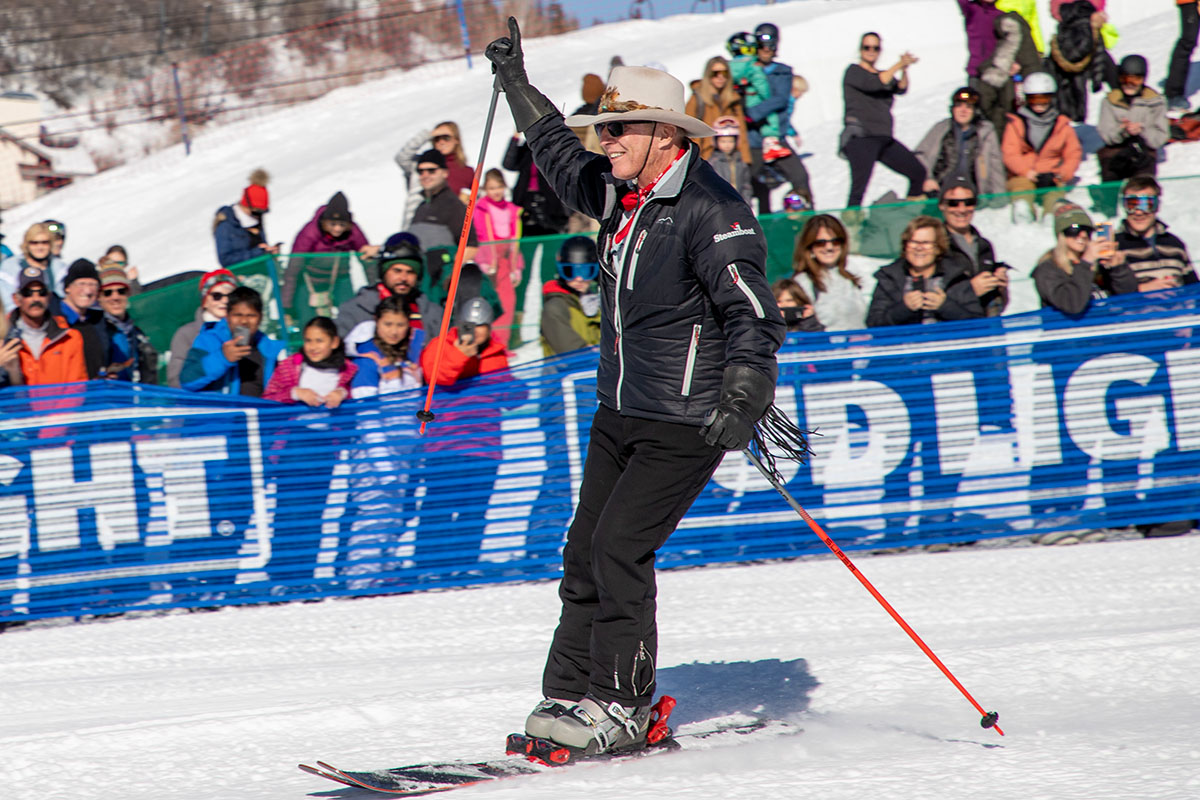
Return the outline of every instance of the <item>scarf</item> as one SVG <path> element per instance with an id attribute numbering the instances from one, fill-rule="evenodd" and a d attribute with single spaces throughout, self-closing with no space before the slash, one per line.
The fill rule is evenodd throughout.
<path id="1" fill-rule="evenodd" d="M 311 360 L 305 352 L 301 350 L 304 364 L 316 369 L 330 370 L 334 370 L 340 373 L 345 368 L 346 358 L 344 348 L 340 347 L 331 352 L 328 357 L 319 362 Z"/>
<path id="2" fill-rule="evenodd" d="M 1030 110 L 1028 106 L 1022 106 L 1017 113 L 1026 121 L 1026 139 L 1035 151 L 1040 152 L 1051 133 L 1058 117 L 1057 107 L 1052 103 L 1046 111 L 1039 114 Z"/>

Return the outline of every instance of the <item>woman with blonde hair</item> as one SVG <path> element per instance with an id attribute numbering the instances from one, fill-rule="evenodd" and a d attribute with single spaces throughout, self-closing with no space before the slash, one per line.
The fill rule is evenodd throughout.
<path id="1" fill-rule="evenodd" d="M 430 136 L 430 141 L 434 149 L 443 155 L 449 175 L 446 182 L 465 204 L 471 199 L 469 194 L 474 176 L 474 169 L 467 164 L 467 159 L 463 146 L 459 127 L 454 121 L 444 121 L 435 126 Z"/>
<path id="2" fill-rule="evenodd" d="M 1090 218 L 1081 207 L 1071 204 L 1060 204 L 1054 211 L 1054 226 L 1057 239 L 1055 247 L 1043 254 L 1032 274 L 1043 307 L 1051 307 L 1068 314 L 1079 314 L 1085 311 L 1093 298 L 1104 298 L 1112 294 L 1137 292 L 1137 281 L 1133 272 L 1125 263 L 1113 264 L 1100 255 L 1100 244 L 1093 237 L 1095 228 Z"/>
<path id="3" fill-rule="evenodd" d="M 685 107 L 685 113 L 713 126 L 720 117 L 733 117 L 739 122 L 738 150 L 745 164 L 751 163 L 745 112 L 742 97 L 734 87 L 728 61 L 719 55 L 709 59 L 705 66 L 703 77 L 691 83 L 693 92 Z M 702 158 L 707 160 L 713 153 L 715 146 L 713 137 L 705 137 L 696 140 Z"/>
<path id="4" fill-rule="evenodd" d="M 7 302 L 11 301 L 12 294 L 16 292 L 20 275 L 27 269 L 31 268 L 41 271 L 49 271 L 51 278 L 47 282 L 53 293 L 61 297 L 65 291 L 64 282 L 68 268 L 63 259 L 52 254 L 53 235 L 48 224 L 38 222 L 30 226 L 25 233 L 20 248 L 20 252 L 9 257 L 0 266 L 0 296 Z M 51 309 L 53 313 L 57 313 L 57 307 Z"/>
<path id="5" fill-rule="evenodd" d="M 875 272 L 876 286 L 867 315 L 867 324 L 871 327 L 981 318 L 986 315 L 970 283 L 970 265 L 966 258 L 951 252 L 948 234 L 941 220 L 921 214 L 910 221 L 901 236 L 901 257 Z"/>
<path id="6" fill-rule="evenodd" d="M 808 219 L 797 238 L 793 258 L 794 280 L 813 301 L 817 317 L 828 331 L 855 330 L 865 328 L 867 304 L 861 290 L 861 280 L 847 269 L 847 260 L 850 244 L 848 232 L 837 217 L 821 213 Z"/>

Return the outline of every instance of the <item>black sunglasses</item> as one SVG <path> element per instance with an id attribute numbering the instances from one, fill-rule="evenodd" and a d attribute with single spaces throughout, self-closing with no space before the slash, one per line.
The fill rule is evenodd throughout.
<path id="1" fill-rule="evenodd" d="M 861 45 L 860 48 L 862 51 L 873 52 L 877 52 L 881 50 L 881 45 Z"/>
<path id="2" fill-rule="evenodd" d="M 128 295 L 129 291 L 128 287 L 120 287 L 113 289 L 106 289 L 102 290 L 102 295 L 105 297 L 109 297 L 115 295 L 123 296 Z"/>
<path id="3" fill-rule="evenodd" d="M 452 141 L 455 137 L 451 134 L 440 134 L 431 137 L 431 142 Z"/>
<path id="4" fill-rule="evenodd" d="M 432 174 L 437 172 L 441 168 L 437 167 L 418 167 L 416 171 L 420 174 Z"/>
<path id="5" fill-rule="evenodd" d="M 46 297 L 49 293 L 47 289 L 43 287 L 42 288 L 27 286 L 19 291 L 19 294 L 23 297 L 27 298 L 36 296 L 39 297 Z"/>
<path id="6" fill-rule="evenodd" d="M 1069 238 L 1075 238 L 1081 234 L 1085 234 L 1090 238 L 1094 232 L 1094 228 L 1089 226 L 1075 224 L 1068 227 L 1062 233 Z"/>
<path id="7" fill-rule="evenodd" d="M 945 206 L 953 208 L 958 207 L 966 207 L 973 208 L 977 206 L 977 198 L 972 197 L 970 198 L 945 199 L 942 201 Z"/>
<path id="8" fill-rule="evenodd" d="M 597 136 L 602 136 L 606 128 L 611 136 L 615 137 L 619 137 L 626 133 L 626 126 L 639 124 L 643 121 L 611 121 L 604 123 L 598 123 L 594 125 Z"/>
<path id="9" fill-rule="evenodd" d="M 210 292 L 209 297 L 218 302 L 228 300 L 231 292 Z"/>
<path id="10" fill-rule="evenodd" d="M 811 243 L 810 247 L 817 248 L 832 245 L 840 246 L 844 244 L 844 239 L 840 238 L 817 238 Z"/>

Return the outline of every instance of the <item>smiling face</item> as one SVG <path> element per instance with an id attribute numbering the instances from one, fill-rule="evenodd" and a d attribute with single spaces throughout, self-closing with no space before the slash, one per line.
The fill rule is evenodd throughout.
<path id="1" fill-rule="evenodd" d="M 458 145 L 459 140 L 450 127 L 446 125 L 440 125 L 432 131 L 431 140 L 434 148 L 445 156 L 448 156 L 454 153 Z"/>
<path id="2" fill-rule="evenodd" d="M 21 316 L 29 324 L 34 327 L 40 327 L 45 318 L 47 306 L 49 299 L 49 293 L 45 285 L 39 282 L 32 282 L 13 295 L 13 300 L 18 309 Z"/>
<path id="3" fill-rule="evenodd" d="M 955 123 L 964 128 L 973 121 L 975 113 L 975 105 L 965 102 L 955 103 L 952 109 L 952 117 Z"/>
<path id="4" fill-rule="evenodd" d="M 79 313 L 94 305 L 98 295 L 100 286 L 99 281 L 93 278 L 76 278 L 64 290 L 67 303 Z"/>
<path id="5" fill-rule="evenodd" d="M 423 190 L 427 192 L 432 192 L 436 191 L 446 184 L 448 176 L 448 170 L 432 163 L 424 162 L 417 165 L 418 176 L 419 182 Z"/>
<path id="6" fill-rule="evenodd" d="M 52 236 L 47 233 L 39 233 L 34 235 L 26 241 L 26 254 L 28 259 L 40 263 L 44 263 L 50 258 L 52 250 Z"/>
<path id="7" fill-rule="evenodd" d="M 810 252 L 814 260 L 824 268 L 835 268 L 839 261 L 842 251 L 843 244 L 838 240 L 835 233 L 826 227 L 822 226 L 818 230 L 815 239 L 810 247 Z"/>
<path id="8" fill-rule="evenodd" d="M 210 290 L 203 299 L 202 306 L 204 311 L 219 319 L 225 318 L 228 310 L 228 295 L 235 287 L 229 283 L 219 283 Z"/>
<path id="9" fill-rule="evenodd" d="M 129 286 L 117 284 L 111 284 L 101 289 L 100 304 L 104 311 L 118 319 L 124 319 L 128 308 L 129 298 Z"/>
<path id="10" fill-rule="evenodd" d="M 489 178 L 485 183 L 484 190 L 485 194 L 492 202 L 499 203 L 505 200 L 507 189 L 504 183 L 494 178 Z"/>
<path id="11" fill-rule="evenodd" d="M 905 258 L 914 271 L 922 271 L 932 268 L 937 256 L 936 242 L 937 238 L 935 229 L 928 227 L 916 229 L 905 246 Z"/>
<path id="12" fill-rule="evenodd" d="M 860 44 L 860 57 L 862 61 L 870 65 L 874 65 L 880 56 L 881 50 L 881 41 L 878 36 L 872 35 L 865 36 Z"/>
<path id="13" fill-rule="evenodd" d="M 313 362 L 321 362 L 328 358 L 340 344 L 340 339 L 336 335 L 331 336 L 324 330 L 316 325 L 310 325 L 304 330 L 303 349 L 306 357 Z"/>
<path id="14" fill-rule="evenodd" d="M 405 339 L 410 329 L 410 321 L 404 314 L 396 312 L 384 312 L 376 322 L 376 336 L 385 343 L 392 346 L 396 345 Z"/>
<path id="15" fill-rule="evenodd" d="M 1125 200 L 1126 216 L 1130 229 L 1139 234 L 1144 234 L 1152 228 L 1156 221 L 1156 212 L 1154 208 L 1157 204 L 1157 193 L 1152 189 L 1142 189 L 1126 193 L 1125 198 L 1149 198 L 1144 202 Z"/>
<path id="16" fill-rule="evenodd" d="M 960 233 L 966 232 L 972 223 L 975 210 L 975 206 L 966 204 L 975 199 L 975 195 L 970 189 L 962 187 L 955 187 L 946 191 L 939 200 L 939 206 L 948 227 L 953 231 Z"/>
<path id="17" fill-rule="evenodd" d="M 614 177 L 621 180 L 631 180 L 637 177 L 647 162 L 654 138 L 652 134 L 655 129 L 655 124 L 651 122 L 635 121 L 629 122 L 623 121 L 621 136 L 614 136 L 608 125 L 599 126 L 599 138 L 601 146 L 610 160 Z"/>
<path id="18" fill-rule="evenodd" d="M 1091 230 L 1084 228 L 1077 230 L 1076 235 L 1071 235 L 1072 231 L 1070 229 L 1059 235 L 1065 240 L 1066 246 L 1070 253 L 1076 257 L 1082 257 L 1091 241 Z"/>

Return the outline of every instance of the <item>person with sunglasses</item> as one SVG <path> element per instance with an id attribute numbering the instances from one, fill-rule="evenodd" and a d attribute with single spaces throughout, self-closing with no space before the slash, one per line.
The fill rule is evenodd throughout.
<path id="1" fill-rule="evenodd" d="M 1170 139 L 1166 100 L 1163 95 L 1146 85 L 1148 74 L 1148 61 L 1140 55 L 1130 55 L 1121 60 L 1119 67 L 1120 87 L 1111 91 L 1103 98 L 1096 130 L 1106 145 L 1097 150 L 1101 181 L 1106 183 L 1120 181 L 1139 175 L 1154 176 L 1157 171 L 1158 152 Z M 1111 192 L 1105 198 L 1106 211 L 1113 212 L 1116 192 Z"/>
<path id="2" fill-rule="evenodd" d="M 729 61 L 718 55 L 709 59 L 705 66 L 703 77 L 692 83 L 692 93 L 685 107 L 685 113 L 715 127 L 716 120 L 726 117 L 736 119 L 738 143 L 736 152 L 747 166 L 751 164 L 751 155 L 746 124 L 745 106 L 742 96 L 735 87 L 731 77 L 731 67 Z M 705 137 L 695 140 L 700 147 L 701 157 L 707 160 L 716 149 L 712 138 Z"/>
<path id="3" fill-rule="evenodd" d="M 158 355 L 146 334 L 135 324 L 128 311 L 131 281 L 123 267 L 109 264 L 100 271 L 100 305 L 103 311 L 102 325 L 108 345 L 107 365 L 101 377 L 108 379 L 147 384 L 157 384 Z"/>
<path id="4" fill-rule="evenodd" d="M 595 242 L 587 236 L 573 236 L 564 241 L 556 257 L 557 277 L 543 284 L 543 303 L 541 317 L 541 340 L 544 356 L 550 356 L 600 344 L 601 335 L 600 304 L 597 283 L 600 266 Z"/>
<path id="5" fill-rule="evenodd" d="M 793 280 L 813 302 L 816 316 L 827 331 L 858 330 L 866 327 L 867 302 L 862 292 L 862 280 L 849 270 L 847 265 L 850 242 L 848 231 L 837 217 L 829 214 L 819 214 L 808 219 L 797 238 L 793 258 Z"/>
<path id="6" fill-rule="evenodd" d="M 526 719 L 525 734 L 587 755 L 645 747 L 654 696 L 657 652 L 655 557 L 729 451 L 745 449 L 773 400 L 778 369 L 775 357 L 787 330 L 765 276 L 766 238 L 748 205 L 734 188 L 716 174 L 690 139 L 713 136 L 713 128 L 685 114 L 685 86 L 668 73 L 648 67 L 615 67 L 595 116 L 562 117 L 554 104 L 528 82 L 517 21 L 509 17 L 509 33 L 486 47 L 518 129 L 524 132 L 540 169 L 566 204 L 601 222 L 598 245 L 601 321 L 596 412 L 591 422 L 577 510 L 566 537 L 560 593 L 562 609 L 543 672 L 542 699 Z M 594 125 L 607 156 L 588 153 L 568 126 Z"/>
<path id="7" fill-rule="evenodd" d="M 10 328 L 9 334 L 21 338 L 21 348 L 17 353 L 25 386 L 88 381 L 82 337 L 79 331 L 70 328 L 62 317 L 50 314 L 49 301 L 52 294 L 48 287 L 45 272 L 28 266 L 21 272 L 12 300 L 15 307 L 9 318 Z"/>
<path id="8" fill-rule="evenodd" d="M 58 314 L 58 303 L 65 290 L 64 282 L 67 270 L 67 266 L 62 258 L 52 255 L 53 235 L 46 223 L 35 223 L 26 230 L 20 248 L 20 252 L 9 257 L 0 264 L 0 294 L 7 297 L 17 290 L 19 278 L 29 269 L 47 273 L 46 283 L 52 291 L 50 310 L 52 314 Z"/>
<path id="9" fill-rule="evenodd" d="M 420 201 L 414 212 L 407 230 L 417 237 L 426 252 L 436 248 L 447 248 L 452 254 L 457 248 L 466 214 L 466 206 L 448 183 L 448 163 L 444 155 L 437 150 L 428 150 L 415 158 L 417 178 L 422 190 Z M 473 227 L 468 232 L 464 261 L 472 260 L 478 246 L 478 237 Z"/>
<path id="10" fill-rule="evenodd" d="M 1033 270 L 1032 276 L 1043 307 L 1051 307 L 1068 314 L 1082 314 L 1094 298 L 1100 299 L 1115 294 L 1137 291 L 1136 280 L 1127 266 L 1102 257 L 1100 243 L 1094 238 L 1095 226 L 1086 212 L 1078 206 L 1070 203 L 1059 203 L 1054 210 L 1054 228 L 1057 239 L 1056 246 L 1043 255 Z"/>
<path id="11" fill-rule="evenodd" d="M 972 223 L 978 201 L 975 187 L 966 176 L 952 175 L 940 187 L 938 206 L 949 234 L 950 251 L 960 255 L 970 263 L 970 282 L 987 317 L 1002 315 L 1008 301 L 1008 264 L 996 261 L 993 244 L 981 235 Z"/>
<path id="12" fill-rule="evenodd" d="M 907 196 L 911 199 L 923 197 L 923 187 L 927 170 L 916 156 L 893 137 L 894 121 L 891 109 L 895 96 L 906 93 L 909 86 L 907 68 L 919 60 L 910 53 L 905 51 L 894 65 L 882 70 L 876 66 L 881 54 L 881 37 L 876 32 L 867 32 L 860 39 L 860 60 L 847 68 L 843 81 L 844 107 L 844 124 L 839 150 L 850 163 L 851 179 L 847 206 L 853 208 L 861 206 L 875 163 L 881 163 L 909 180 Z"/>
<path id="13" fill-rule="evenodd" d="M 980 111 L 980 93 L 967 85 L 953 91 L 950 100 L 950 117 L 935 123 L 919 144 L 915 153 L 929 174 L 922 187 L 926 194 L 933 195 L 937 193 L 942 182 L 955 175 L 965 175 L 985 194 L 999 194 L 1005 191 L 1006 173 L 1000 146 L 999 131 Z"/>
<path id="14" fill-rule="evenodd" d="M 1056 103 L 1057 83 L 1047 72 L 1037 72 L 1025 79 L 1025 104 L 1015 113 L 1009 113 L 1001 144 L 1004 163 L 1008 174 L 1007 189 L 1013 193 L 1023 193 L 1031 214 L 1036 220 L 1037 204 L 1032 193 L 1041 189 L 1040 205 L 1044 215 L 1065 193 L 1057 190 L 1073 182 L 1083 154 L 1082 146 L 1069 118 L 1059 112 Z"/>
<path id="15" fill-rule="evenodd" d="M 1121 202 L 1126 214 L 1115 236 L 1116 252 L 1112 262 L 1126 264 L 1135 276 L 1138 292 L 1158 291 L 1197 283 L 1198 278 L 1185 245 L 1157 216 L 1161 197 L 1161 187 L 1152 176 L 1136 176 L 1127 180 L 1122 189 Z"/>
<path id="16" fill-rule="evenodd" d="M 167 369 L 167 386 L 174 388 L 181 388 L 180 377 L 187 355 L 198 335 L 203 331 L 214 326 L 226 317 L 228 309 L 228 300 L 230 293 L 240 284 L 233 273 L 225 269 L 219 269 L 204 274 L 199 282 L 200 307 L 196 310 L 194 321 L 183 325 L 173 334 L 168 352 L 170 356 Z"/>

